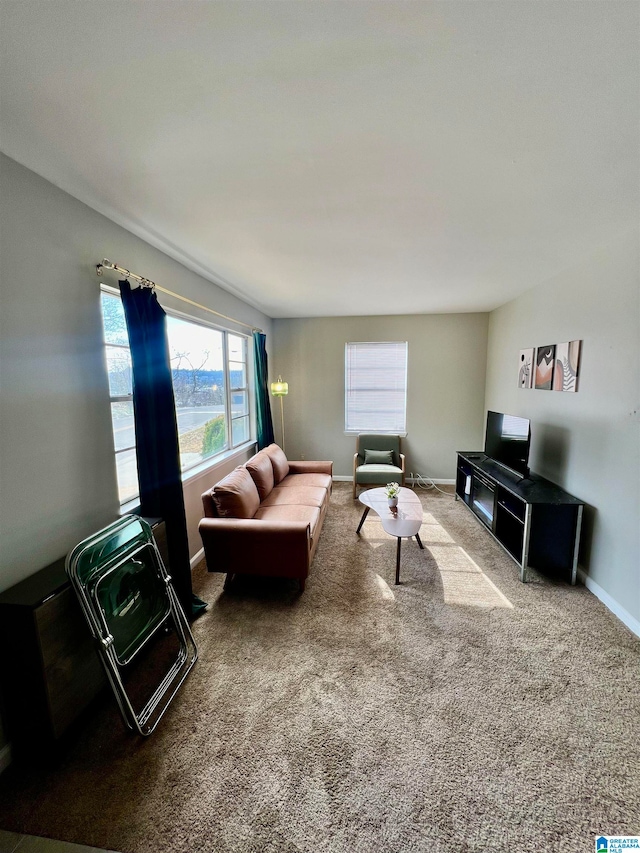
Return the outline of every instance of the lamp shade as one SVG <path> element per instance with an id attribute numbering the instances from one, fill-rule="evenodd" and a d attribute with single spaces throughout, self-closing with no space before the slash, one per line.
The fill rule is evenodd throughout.
<path id="1" fill-rule="evenodd" d="M 288 383 L 282 380 L 281 376 L 279 376 L 277 381 L 271 383 L 271 394 L 274 396 L 278 396 L 280 397 L 288 395 Z"/>

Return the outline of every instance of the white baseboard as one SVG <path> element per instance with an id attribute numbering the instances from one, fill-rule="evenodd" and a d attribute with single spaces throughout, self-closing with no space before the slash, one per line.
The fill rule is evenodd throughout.
<path id="1" fill-rule="evenodd" d="M 455 479 L 434 479 L 428 478 L 437 485 L 455 485 Z M 332 479 L 336 482 L 353 482 L 353 476 L 337 475 L 333 475 Z M 406 483 L 417 483 L 417 478 L 406 477 Z"/>
<path id="2" fill-rule="evenodd" d="M 627 611 L 598 584 L 594 581 L 580 568 L 578 568 L 578 576 L 585 586 L 593 594 L 621 621 L 637 636 L 640 637 L 640 622 Z"/>
<path id="3" fill-rule="evenodd" d="M 201 548 L 190 560 L 190 566 L 192 570 L 202 559 L 204 556 L 204 548 Z"/>
<path id="4" fill-rule="evenodd" d="M 7 743 L 0 751 L 0 773 L 7 769 L 11 763 L 12 758 L 11 751 L 11 744 Z"/>

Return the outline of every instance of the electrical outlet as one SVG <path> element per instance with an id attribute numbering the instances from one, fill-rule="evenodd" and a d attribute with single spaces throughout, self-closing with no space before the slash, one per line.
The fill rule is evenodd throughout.
<path id="1" fill-rule="evenodd" d="M 300 457 L 303 462 L 305 460 L 305 456 L 303 452 L 301 455 L 300 453 Z"/>

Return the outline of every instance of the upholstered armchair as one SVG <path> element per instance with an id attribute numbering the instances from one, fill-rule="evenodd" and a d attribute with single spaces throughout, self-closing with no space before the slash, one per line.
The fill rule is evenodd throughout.
<path id="1" fill-rule="evenodd" d="M 357 485 L 364 485 L 383 486 L 390 482 L 395 482 L 401 485 L 405 485 L 405 457 L 400 451 L 401 441 L 399 435 L 369 434 L 362 434 L 357 437 L 356 452 L 354 456 L 353 469 L 353 498 L 357 498 Z"/>

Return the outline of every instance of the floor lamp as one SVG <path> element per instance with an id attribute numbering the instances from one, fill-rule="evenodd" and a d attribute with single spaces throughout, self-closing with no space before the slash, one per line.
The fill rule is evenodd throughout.
<path id="1" fill-rule="evenodd" d="M 282 434 L 282 449 L 285 450 L 285 429 L 284 420 L 283 399 L 288 393 L 288 383 L 283 381 L 281 376 L 279 374 L 277 382 L 271 383 L 271 394 L 275 397 L 279 397 L 280 399 Z"/>

